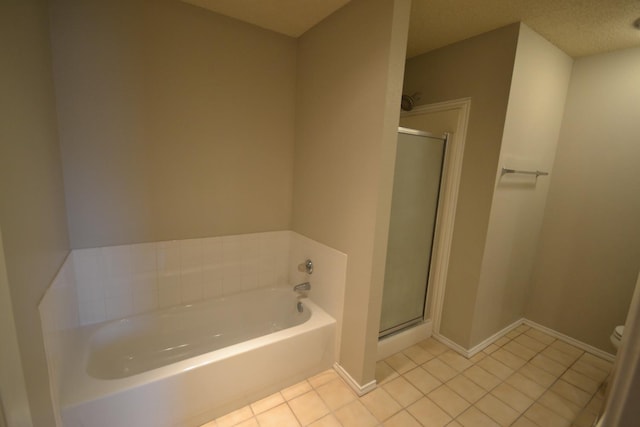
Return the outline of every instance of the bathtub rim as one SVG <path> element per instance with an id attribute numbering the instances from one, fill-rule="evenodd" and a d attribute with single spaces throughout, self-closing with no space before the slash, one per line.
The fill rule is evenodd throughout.
<path id="1" fill-rule="evenodd" d="M 304 323 L 269 334 L 258 337 L 226 347 L 123 378 L 109 379 L 101 379 L 90 376 L 86 370 L 86 365 L 89 356 L 91 335 L 97 330 L 108 323 L 115 322 L 122 319 L 90 325 L 73 330 L 68 330 L 64 339 L 63 351 L 62 382 L 60 386 L 60 409 L 70 408 L 88 402 L 116 394 L 124 389 L 130 389 L 144 386 L 205 365 L 226 359 L 238 354 L 247 352 L 272 343 L 280 342 L 309 330 L 319 329 L 331 325 L 336 325 L 336 320 L 308 298 L 300 298 L 303 303 L 311 312 L 310 318 Z M 288 288 L 276 287 L 268 289 L 289 290 Z"/>

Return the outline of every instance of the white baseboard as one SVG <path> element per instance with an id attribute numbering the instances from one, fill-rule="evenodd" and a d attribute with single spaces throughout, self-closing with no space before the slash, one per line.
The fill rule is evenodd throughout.
<path id="1" fill-rule="evenodd" d="M 483 350 L 497 340 L 510 332 L 514 329 L 521 325 L 525 322 L 525 318 L 520 318 L 511 324 L 502 329 L 480 343 L 473 347 L 469 351 L 471 357 Z"/>
<path id="2" fill-rule="evenodd" d="M 376 381 L 375 379 L 364 385 L 360 385 L 337 361 L 334 365 L 335 370 L 356 393 L 358 396 L 362 396 L 372 391 L 376 388 Z"/>
<path id="3" fill-rule="evenodd" d="M 433 338 L 465 357 L 467 358 L 471 357 L 469 350 L 468 350 L 451 340 L 444 336 L 437 333 L 433 333 L 431 338 Z"/>
<path id="4" fill-rule="evenodd" d="M 519 326 L 524 323 L 525 319 L 521 318 L 497 332 L 473 347 L 469 349 L 463 347 L 440 334 L 434 333 L 433 337 L 439 341 L 465 357 L 470 358 L 484 349 L 500 338 Z"/>
<path id="5" fill-rule="evenodd" d="M 422 341 L 430 337 L 432 333 L 432 324 L 431 320 L 426 320 L 420 324 L 388 337 L 386 337 L 378 341 L 377 350 L 377 360 L 379 361 Z"/>
<path id="6" fill-rule="evenodd" d="M 465 348 L 445 337 L 437 333 L 432 334 L 433 337 L 453 350 L 468 358 L 472 357 L 512 330 L 523 324 L 538 330 L 583 350 L 600 358 L 613 362 L 615 358 L 615 355 L 599 349 L 547 327 L 525 318 L 521 318 L 489 337 L 470 349 Z"/>
<path id="7" fill-rule="evenodd" d="M 565 342 L 603 359 L 613 362 L 615 359 L 615 355 L 599 349 L 590 345 L 570 337 L 566 335 L 549 328 L 527 319 L 524 319 L 524 324 L 539 330 Z"/>

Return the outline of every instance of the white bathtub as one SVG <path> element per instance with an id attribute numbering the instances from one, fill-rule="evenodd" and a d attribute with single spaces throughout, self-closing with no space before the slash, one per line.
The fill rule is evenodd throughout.
<path id="1" fill-rule="evenodd" d="M 302 299 L 304 308 L 301 314 L 297 308 L 297 298 L 289 287 L 248 292 L 218 299 L 170 308 L 73 331 L 67 338 L 61 388 L 61 414 L 65 427 L 174 426 L 195 426 L 274 392 L 331 366 L 334 362 L 335 320 L 308 299 Z"/>

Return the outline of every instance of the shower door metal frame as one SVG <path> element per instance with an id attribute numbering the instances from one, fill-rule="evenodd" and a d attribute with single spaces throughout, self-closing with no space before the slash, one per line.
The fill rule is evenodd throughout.
<path id="1" fill-rule="evenodd" d="M 442 198 L 440 208 L 441 217 L 437 232 L 437 255 L 432 270 L 429 311 L 429 318 L 415 328 L 425 327 L 424 334 L 432 336 L 452 346 L 457 345 L 440 334 L 449 264 L 451 255 L 454 227 L 461 180 L 463 160 L 467 136 L 467 132 L 472 102 L 470 97 L 417 106 L 411 112 L 401 112 L 401 118 L 428 115 L 450 111 L 455 111 L 457 118 L 453 133 L 448 135 L 448 153 L 445 157 L 445 172 L 443 178 Z M 386 343 L 382 354 L 390 355 L 402 349 L 387 340 L 380 340 L 378 344 Z"/>
<path id="2" fill-rule="evenodd" d="M 436 246 L 436 232 L 441 204 L 441 197 L 445 171 L 445 161 L 447 154 L 449 133 L 445 133 L 439 136 L 429 132 L 420 130 L 402 127 L 398 127 L 398 134 L 402 133 L 407 135 L 422 136 L 442 140 L 443 142 L 443 153 L 440 166 L 440 172 L 438 185 L 438 189 L 436 195 L 436 210 L 434 220 L 433 228 L 431 232 L 431 249 L 429 255 L 429 259 L 426 266 L 427 271 L 425 287 L 425 297 L 423 303 L 421 316 L 415 318 L 379 332 L 378 337 L 379 339 L 387 337 L 425 321 L 425 313 L 427 308 L 429 287 Z"/>

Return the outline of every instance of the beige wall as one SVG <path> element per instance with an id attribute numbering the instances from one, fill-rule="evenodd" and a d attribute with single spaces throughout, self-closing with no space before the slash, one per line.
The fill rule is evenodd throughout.
<path id="1" fill-rule="evenodd" d="M 340 364 L 362 385 L 374 379 L 376 352 L 390 206 L 396 134 L 409 12 L 409 2 L 405 0 L 354 0 L 299 38 L 298 57 L 293 222 L 293 230 L 345 253 L 348 259 Z"/>
<path id="2" fill-rule="evenodd" d="M 7 420 L 8 427 L 32 425 L 32 421 L 20 354 L 16 328 L 5 261 L 5 256 L 2 243 L 2 236 L 0 230 L 0 337 L 2 337 L 2 344 L 0 348 L 0 426 L 6 427 L 3 421 Z M 6 415 L 4 408 L 7 408 Z"/>
<path id="3" fill-rule="evenodd" d="M 71 244 L 75 248 L 288 229 L 291 224 L 296 48 L 295 40 L 176 1 L 114 0 L 109 1 L 52 0 L 52 29 L 54 65 Z"/>
<path id="4" fill-rule="evenodd" d="M 577 59 L 574 65 L 545 214 L 532 281 L 531 293 L 526 309 L 526 316 L 530 319 L 606 351 L 612 351 L 608 338 L 614 327 L 624 322 L 640 265 L 640 186 L 638 133 L 640 88 L 640 49 L 636 48 Z"/>
<path id="5" fill-rule="evenodd" d="M 8 283 L 21 359 L 34 426 L 48 427 L 54 424 L 40 322 L 37 305 L 68 252 L 68 244 L 61 169 L 57 135 L 54 93 L 51 69 L 48 8 L 44 0 L 2 2 L 0 6 L 0 47 L 2 66 L 0 72 L 0 114 L 2 121 L 0 129 L 0 223 Z M 13 411 L 23 411 L 24 406 L 4 408 L 8 419 L 14 419 Z M 8 402 L 3 389 L 3 401 Z M 14 397 L 19 396 L 19 386 Z M 17 364 L 12 364 L 12 368 L 18 369 Z"/>
<path id="6" fill-rule="evenodd" d="M 420 105 L 468 97 L 472 99 L 457 207 L 440 334 L 467 348 L 471 341 L 471 329 L 486 235 L 508 99 L 519 28 L 517 23 L 407 60 L 403 93 L 421 92 Z"/>
<path id="7" fill-rule="evenodd" d="M 521 23 L 513 73 L 495 186 L 480 276 L 470 346 L 475 345 L 523 317 L 525 304 L 538 242 L 549 184 L 549 177 L 536 177 L 523 175 L 510 175 L 500 176 L 500 168 L 504 166 L 517 169 L 552 171 L 572 65 L 572 59 L 556 47 L 525 25 Z"/>

